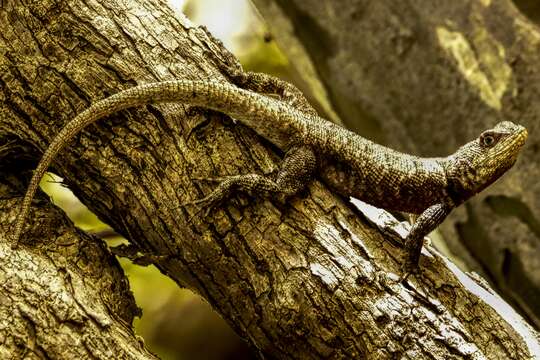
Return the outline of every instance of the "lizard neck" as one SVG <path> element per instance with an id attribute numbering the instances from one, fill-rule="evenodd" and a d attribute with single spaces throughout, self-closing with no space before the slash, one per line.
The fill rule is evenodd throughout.
<path id="1" fill-rule="evenodd" d="M 477 193 L 476 178 L 476 171 L 470 162 L 463 158 L 456 158 L 455 154 L 454 154 L 444 158 L 444 166 L 447 182 L 446 192 L 450 202 L 452 202 L 455 207 L 463 203 Z"/>

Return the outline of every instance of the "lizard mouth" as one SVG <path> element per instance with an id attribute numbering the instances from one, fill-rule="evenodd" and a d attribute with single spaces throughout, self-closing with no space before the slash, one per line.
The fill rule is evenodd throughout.
<path id="1" fill-rule="evenodd" d="M 528 137 L 528 133 L 527 129 L 523 126 L 506 121 L 499 124 L 502 129 L 506 129 L 507 132 L 511 134 L 510 141 L 511 146 L 514 146 L 518 148 L 522 147 L 526 141 Z"/>
<path id="2" fill-rule="evenodd" d="M 517 159 L 519 153 L 521 148 L 522 148 L 526 141 L 528 137 L 528 132 L 526 128 L 522 126 L 518 125 L 517 133 L 512 141 L 510 146 L 514 148 L 515 149 L 514 154 L 514 160 Z"/>
<path id="3" fill-rule="evenodd" d="M 526 128 L 520 125 L 512 124 L 511 133 L 512 135 L 507 139 L 507 144 L 503 146 L 501 151 L 507 151 L 514 154 L 508 160 L 512 159 L 514 161 L 516 160 L 521 148 L 522 148 L 526 141 L 528 137 L 528 132 Z"/>
<path id="4" fill-rule="evenodd" d="M 516 134 L 511 142 L 510 146 L 517 150 L 514 151 L 515 157 L 514 155 L 514 160 L 516 159 L 519 153 L 519 150 L 522 148 L 526 141 L 528 137 L 528 132 L 526 128 L 520 125 L 518 125 L 518 129 L 516 130 Z"/>
<path id="5" fill-rule="evenodd" d="M 519 130 L 517 142 L 519 146 L 522 146 L 525 142 L 528 136 L 528 132 L 526 128 L 522 126 L 520 126 L 521 129 Z"/>

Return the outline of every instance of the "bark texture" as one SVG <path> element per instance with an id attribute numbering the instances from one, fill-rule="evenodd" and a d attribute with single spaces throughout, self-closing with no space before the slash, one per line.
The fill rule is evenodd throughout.
<path id="1" fill-rule="evenodd" d="M 540 33 L 536 25 L 519 13 L 510 0 L 475 0 L 441 1 L 424 0 L 390 1 L 253 0 L 286 53 L 296 54 L 292 59 L 301 58 L 300 70 L 308 60 L 297 55 L 302 52 L 316 69 L 336 111 L 347 126 L 366 136 L 395 148 L 425 156 L 447 155 L 500 120 L 509 120 L 526 126 L 530 134 L 527 145 L 515 167 L 501 180 L 482 194 L 454 212 L 441 228 L 452 252 L 461 256 L 469 268 L 484 275 L 539 328 L 540 320 L 540 187 L 539 138 L 537 134 L 540 122 Z M 529 9 L 531 18 L 535 19 L 535 2 L 516 0 L 523 10 Z"/>
<path id="2" fill-rule="evenodd" d="M 134 316 L 140 316 L 140 310 L 135 304 L 127 279 L 115 258 L 109 252 L 103 243 L 75 229 L 62 211 L 55 207 L 41 194 L 41 200 L 35 208 L 36 225 L 33 234 L 41 242 L 36 246 L 23 248 L 16 251 L 12 250 L 8 239 L 10 232 L 17 200 L 22 189 L 21 180 L 11 175 L 19 168 L 14 163 L 20 162 L 21 147 L 12 141 L 8 146 L 0 146 L 0 359 L 156 359 L 144 347 L 144 343 L 135 335 L 131 326 Z"/>
<path id="3" fill-rule="evenodd" d="M 248 129 L 235 124 L 220 114 L 188 108 L 185 104 L 158 104 L 123 112 L 88 128 L 54 164 L 54 171 L 64 177 L 67 185 L 97 215 L 127 238 L 139 251 L 176 282 L 202 295 L 256 350 L 270 358 L 305 359 L 334 358 L 501 358 L 524 359 L 540 351 L 536 335 L 511 309 L 494 306 L 495 297 L 436 254 L 422 258 L 424 272 L 420 283 L 430 290 L 428 300 L 396 282 L 402 253 L 351 207 L 315 180 L 302 195 L 285 204 L 240 194 L 206 218 L 199 216 L 187 221 L 198 209 L 178 204 L 207 195 L 215 185 L 189 181 L 195 177 L 223 176 L 249 172 L 268 173 L 276 170 L 279 155 Z M 215 66 L 220 61 L 233 61 L 215 39 L 179 14 L 175 16 L 163 1 L 48 1 L 25 2 L 9 1 L 0 11 L 0 93 L 1 99 L 0 140 L 6 149 L 5 159 L 18 166 L 6 167 L 6 176 L 18 185 L 12 190 L 0 188 L 5 202 L 1 224 L 6 233 L 13 222 L 24 188 L 21 183 L 53 137 L 64 124 L 92 102 L 134 84 L 177 78 L 229 80 Z M 45 214 L 55 224 L 47 227 L 37 211 L 29 222 L 22 254 L 35 250 L 49 236 L 53 246 L 60 246 L 74 229 L 53 210 Z M 64 338 L 50 337 L 51 346 L 45 349 L 65 346 Z M 206 124 L 187 136 L 188 129 L 202 122 Z M 89 268 L 88 281 L 97 274 Z M 0 261 L 10 264 L 6 254 Z M 90 293 L 77 296 L 90 299 Z"/>

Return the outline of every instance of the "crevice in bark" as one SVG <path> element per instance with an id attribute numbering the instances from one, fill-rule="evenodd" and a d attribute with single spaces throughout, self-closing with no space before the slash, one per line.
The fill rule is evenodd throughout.
<path id="1" fill-rule="evenodd" d="M 514 3 L 521 12 L 531 20 L 535 22 L 536 24 L 540 24 L 540 3 L 534 0 L 513 0 Z"/>

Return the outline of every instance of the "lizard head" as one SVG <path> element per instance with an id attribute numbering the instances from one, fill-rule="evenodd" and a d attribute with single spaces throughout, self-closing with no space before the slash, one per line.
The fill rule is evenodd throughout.
<path id="1" fill-rule="evenodd" d="M 502 176 L 505 172 L 511 168 L 516 161 L 518 155 L 528 136 L 527 130 L 523 126 L 507 121 L 499 122 L 494 128 L 482 132 L 478 138 L 464 145 L 453 154 L 449 156 L 448 177 L 448 189 L 451 197 L 460 202 L 481 191 Z"/>

